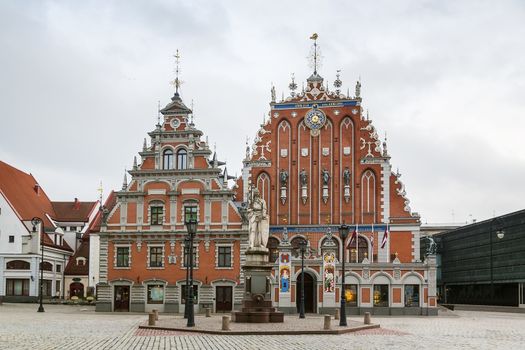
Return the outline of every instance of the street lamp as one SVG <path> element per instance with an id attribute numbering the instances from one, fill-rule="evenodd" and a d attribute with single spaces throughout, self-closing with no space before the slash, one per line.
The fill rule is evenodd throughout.
<path id="1" fill-rule="evenodd" d="M 345 284 L 345 254 L 345 241 L 348 236 L 349 232 L 349 227 L 343 223 L 339 228 L 339 233 L 342 243 L 343 248 L 342 265 L 342 283 L 341 290 L 340 313 L 340 321 L 339 326 L 347 326 L 346 313 L 345 306 L 346 308 Z"/>
<path id="2" fill-rule="evenodd" d="M 193 243 L 197 228 L 197 222 L 196 218 L 192 215 L 187 215 L 186 220 L 186 225 L 189 236 L 189 264 L 190 268 L 189 277 L 189 292 L 186 302 L 188 306 L 187 327 L 195 327 L 194 317 L 193 296 Z"/>
<path id="3" fill-rule="evenodd" d="M 299 314 L 299 318 L 303 319 L 305 318 L 304 291 L 304 254 L 306 250 L 307 245 L 307 241 L 303 238 L 299 243 L 299 247 L 301 254 L 301 284 L 300 303 Z"/>
<path id="4" fill-rule="evenodd" d="M 40 239 L 41 257 L 40 266 L 39 295 L 39 307 L 37 311 L 38 312 L 43 312 L 45 311 L 43 307 L 43 265 L 44 259 L 43 240 L 43 236 L 44 235 L 40 234 Z M 36 233 L 36 226 L 40 223 L 42 227 L 42 232 L 43 230 L 43 220 L 37 217 L 33 217 L 31 220 L 32 226 L 33 224 L 32 231 L 34 233 Z"/>
<path id="5" fill-rule="evenodd" d="M 185 243 L 184 248 L 184 258 L 183 265 L 184 263 L 186 268 L 186 272 L 185 291 L 186 289 L 185 297 L 185 301 L 184 318 L 188 319 L 188 313 L 189 309 L 188 307 L 189 285 L 189 255 L 190 239 L 191 238 L 187 237 L 184 240 Z"/>
<path id="6" fill-rule="evenodd" d="M 502 227 L 504 226 L 502 222 L 501 218 L 498 217 L 491 219 L 489 235 L 490 239 L 490 281 L 491 291 L 490 289 L 491 297 L 491 301 L 494 301 L 494 295 L 493 272 L 493 242 L 494 224 L 496 224 L 496 235 L 498 239 L 502 239 L 504 236 L 505 232 L 503 228 Z"/>

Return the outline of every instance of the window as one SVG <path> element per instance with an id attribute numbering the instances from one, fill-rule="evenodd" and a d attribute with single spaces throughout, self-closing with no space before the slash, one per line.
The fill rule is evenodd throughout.
<path id="1" fill-rule="evenodd" d="M 293 256 L 297 257 L 301 257 L 300 246 L 300 242 L 304 240 L 304 238 L 300 237 L 294 237 L 291 241 L 292 248 L 292 252 Z"/>
<path id="2" fill-rule="evenodd" d="M 405 285 L 404 291 L 405 301 L 405 306 L 408 307 L 419 307 L 419 285 Z"/>
<path id="3" fill-rule="evenodd" d="M 184 285 L 181 285 L 181 304 L 185 304 L 186 299 L 187 291 L 186 285 L 182 284 Z M 193 285 L 193 299 L 194 305 L 198 304 L 198 285 Z"/>
<path id="4" fill-rule="evenodd" d="M 349 306 L 357 306 L 358 294 L 358 289 L 356 284 L 345 284 L 345 297 L 346 305 Z"/>
<path id="5" fill-rule="evenodd" d="M 187 151 L 184 149 L 179 149 L 181 150 L 177 151 L 177 169 L 187 169 Z"/>
<path id="6" fill-rule="evenodd" d="M 231 267 L 231 247 L 229 246 L 219 246 L 218 249 L 218 267 Z"/>
<path id="7" fill-rule="evenodd" d="M 170 149 L 166 149 L 163 153 L 163 169 L 173 169 L 173 151 Z"/>
<path id="8" fill-rule="evenodd" d="M 29 296 L 29 279 L 6 279 L 6 296 Z"/>
<path id="9" fill-rule="evenodd" d="M 48 297 L 53 295 L 51 295 L 52 287 L 52 281 L 50 280 L 43 280 L 43 296 L 47 296 Z"/>
<path id="10" fill-rule="evenodd" d="M 189 246 L 184 246 L 184 252 L 183 267 L 188 267 L 189 265 L 189 250 L 190 246 L 188 245 Z M 193 252 L 193 267 L 195 267 L 197 266 L 196 255 L 196 248 L 194 245 Z"/>
<path id="11" fill-rule="evenodd" d="M 116 266 L 119 267 L 129 267 L 129 247 L 117 247 L 116 258 Z"/>
<path id="12" fill-rule="evenodd" d="M 198 213 L 197 208 L 199 208 L 195 205 L 187 205 L 185 206 L 184 207 L 184 221 L 185 223 L 190 221 L 193 220 L 198 222 Z"/>
<path id="13" fill-rule="evenodd" d="M 374 305 L 374 306 L 383 307 L 388 307 L 389 305 L 389 285 L 374 285 L 373 301 Z"/>
<path id="14" fill-rule="evenodd" d="M 368 258 L 368 243 L 366 239 L 362 237 L 359 237 L 358 240 L 357 245 L 355 239 L 352 241 L 348 247 L 350 251 L 350 262 L 353 263 L 361 263 L 365 257 Z"/>
<path id="15" fill-rule="evenodd" d="M 162 304 L 164 300 L 164 286 L 159 284 L 160 285 L 148 285 L 147 290 L 147 303 L 150 304 Z"/>
<path id="16" fill-rule="evenodd" d="M 7 262 L 6 267 L 6 269 L 25 270 L 29 270 L 30 268 L 30 263 L 25 261 L 19 260 L 15 260 Z"/>
<path id="17" fill-rule="evenodd" d="M 58 264 L 56 266 L 56 272 L 59 273 L 61 272 L 61 266 L 62 265 Z"/>
<path id="18" fill-rule="evenodd" d="M 40 269 L 44 270 L 45 271 L 53 271 L 53 267 L 51 263 L 47 262 L 42 262 L 44 263 L 40 263 Z"/>
<path id="19" fill-rule="evenodd" d="M 15 239 L 14 235 L 10 235 L 9 238 L 9 243 L 14 243 Z"/>
<path id="20" fill-rule="evenodd" d="M 337 250 L 335 252 L 336 258 L 339 262 L 340 260 L 341 262 L 340 257 L 339 241 L 337 239 L 333 238 L 332 239 L 332 240 L 336 247 L 335 249 Z M 322 250 L 323 245 L 325 242 L 325 240 L 324 239 L 321 243 L 320 247 Z"/>
<path id="21" fill-rule="evenodd" d="M 163 223 L 163 206 L 151 206 L 151 216 L 150 221 L 151 225 L 162 225 Z"/>
<path id="22" fill-rule="evenodd" d="M 55 283 L 55 297 L 57 297 L 57 299 L 60 295 L 61 286 L 61 282 L 60 280 L 56 280 Z"/>
<path id="23" fill-rule="evenodd" d="M 150 247 L 149 252 L 150 253 L 149 258 L 149 267 L 163 267 L 163 248 L 161 247 Z"/>
<path id="24" fill-rule="evenodd" d="M 279 252 L 278 248 L 279 242 L 276 238 L 272 237 L 271 236 L 268 240 L 267 247 L 269 250 L 269 261 L 270 263 L 274 263 L 278 258 L 279 256 Z"/>

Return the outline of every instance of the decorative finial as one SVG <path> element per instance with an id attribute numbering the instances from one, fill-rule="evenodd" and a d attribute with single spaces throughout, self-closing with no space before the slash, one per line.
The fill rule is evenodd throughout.
<path id="1" fill-rule="evenodd" d="M 247 135 L 246 137 L 246 150 L 245 159 L 248 160 L 250 159 L 250 154 L 251 152 L 250 153 L 249 139 Z"/>
<path id="2" fill-rule="evenodd" d="M 387 157 L 388 156 L 387 145 L 387 134 L 385 130 L 385 136 L 383 144 L 383 157 Z"/>
<path id="3" fill-rule="evenodd" d="M 367 108 L 366 119 L 367 121 L 371 120 L 369 118 L 369 111 Z"/>
<path id="4" fill-rule="evenodd" d="M 284 92 L 282 92 L 282 97 L 281 101 L 284 101 Z"/>
<path id="5" fill-rule="evenodd" d="M 349 89 L 348 87 L 347 90 L 347 98 L 350 98 Z"/>
<path id="6" fill-rule="evenodd" d="M 337 96 L 339 96 L 340 92 L 340 89 L 342 85 L 342 81 L 340 79 L 340 74 L 341 70 L 337 70 L 336 73 L 336 79 L 333 84 L 336 89 L 335 91 Z"/>
<path id="7" fill-rule="evenodd" d="M 192 98 L 191 103 L 191 110 L 192 112 L 190 116 L 190 126 L 193 127 L 194 125 L 194 102 Z"/>
<path id="8" fill-rule="evenodd" d="M 138 157 L 134 156 L 133 165 L 133 170 L 137 170 L 138 168 L 137 162 L 137 158 Z"/>
<path id="9" fill-rule="evenodd" d="M 317 73 L 318 61 L 318 56 L 317 43 L 318 35 L 319 34 L 315 33 L 309 38 L 313 40 L 314 40 L 314 44 L 313 61 L 314 75 L 318 74 Z"/>
<path id="10" fill-rule="evenodd" d="M 359 79 L 356 83 L 355 90 L 355 97 L 356 99 L 362 97 L 360 96 L 361 94 L 361 84 Z"/>
<path id="11" fill-rule="evenodd" d="M 272 82 L 271 93 L 271 102 L 275 102 L 276 100 L 276 94 L 275 87 Z"/>
<path id="12" fill-rule="evenodd" d="M 99 193 L 99 197 L 100 205 L 102 208 L 103 190 L 102 181 L 100 181 L 99 188 L 97 190 Z"/>
<path id="13" fill-rule="evenodd" d="M 143 145 L 143 151 L 146 151 L 147 149 L 147 143 L 146 138 L 144 138 Z"/>
<path id="14" fill-rule="evenodd" d="M 127 171 L 125 170 L 123 181 L 122 190 L 126 190 L 128 185 L 127 182 Z"/>
<path id="15" fill-rule="evenodd" d="M 294 97 L 295 95 L 295 91 L 297 88 L 297 84 L 295 82 L 294 72 L 293 74 L 292 72 L 291 77 L 291 83 L 289 84 L 289 88 L 291 91 L 291 96 Z"/>
<path id="16" fill-rule="evenodd" d="M 160 104 L 160 99 L 157 104 L 157 125 L 160 125 L 160 115 L 161 117 L 160 109 L 161 111 Z"/>
<path id="17" fill-rule="evenodd" d="M 174 81 L 173 80 L 173 85 L 174 85 L 176 89 L 175 94 L 178 95 L 178 91 L 181 84 L 181 82 L 179 78 L 180 71 L 179 66 L 181 55 L 180 57 L 179 51 L 177 48 L 176 53 L 173 57 L 175 58 L 176 67 L 175 71 L 176 77 Z"/>

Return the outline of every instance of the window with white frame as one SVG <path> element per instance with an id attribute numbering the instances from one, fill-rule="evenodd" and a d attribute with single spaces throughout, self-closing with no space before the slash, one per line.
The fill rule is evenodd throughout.
<path id="1" fill-rule="evenodd" d="M 174 168 L 173 164 L 174 156 L 173 150 L 169 149 L 164 150 L 163 155 L 163 169 L 172 169 Z"/>
<path id="2" fill-rule="evenodd" d="M 216 266 L 220 268 L 232 268 L 233 266 L 233 253 L 232 244 L 217 244 L 216 247 Z"/>
<path id="3" fill-rule="evenodd" d="M 125 269 L 129 269 L 131 265 L 131 250 L 129 245 L 125 244 L 126 245 L 116 245 L 114 251 L 114 267 L 117 268 Z"/>
<path id="4" fill-rule="evenodd" d="M 149 207 L 150 220 L 150 225 L 163 225 L 164 221 L 164 203 L 160 201 L 151 201 Z"/>
<path id="5" fill-rule="evenodd" d="M 151 268 L 160 268 L 164 266 L 164 247 L 162 246 L 150 246 L 149 249 L 148 262 L 148 266 Z"/>
<path id="6" fill-rule="evenodd" d="M 184 243 L 180 246 L 182 246 L 182 261 L 181 268 L 185 268 L 189 266 L 189 258 L 190 254 L 189 250 L 190 246 L 188 245 L 187 247 Z M 193 267 L 196 268 L 198 267 L 198 245 L 194 244 L 193 249 Z"/>
<path id="7" fill-rule="evenodd" d="M 187 153 L 186 149 L 182 148 L 177 151 L 177 169 L 184 170 L 182 169 L 187 169 Z"/>

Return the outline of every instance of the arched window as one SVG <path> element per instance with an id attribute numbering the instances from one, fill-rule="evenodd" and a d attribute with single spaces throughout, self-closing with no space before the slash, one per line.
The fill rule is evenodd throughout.
<path id="1" fill-rule="evenodd" d="M 367 223 L 375 222 L 375 218 L 376 204 L 375 200 L 376 198 L 375 181 L 375 177 L 373 172 L 367 169 L 362 176 L 361 181 L 361 192 L 362 214 L 362 218 L 363 222 L 369 222 Z"/>
<path id="2" fill-rule="evenodd" d="M 179 149 L 181 150 L 177 151 L 177 169 L 187 169 L 187 151 L 184 149 Z"/>
<path id="3" fill-rule="evenodd" d="M 270 237 L 268 240 L 267 247 L 269 250 L 269 263 L 273 263 L 277 260 L 279 256 L 279 252 L 278 248 L 279 242 L 275 237 Z"/>
<path id="4" fill-rule="evenodd" d="M 173 169 L 173 151 L 170 149 L 166 149 L 163 153 L 163 169 Z"/>
<path id="5" fill-rule="evenodd" d="M 292 252 L 293 256 L 298 257 L 302 256 L 301 255 L 300 248 L 299 250 L 301 241 L 305 240 L 304 238 L 300 236 L 295 236 L 290 242 L 292 246 Z"/>
<path id="6" fill-rule="evenodd" d="M 42 262 L 44 263 L 40 263 L 40 268 L 45 271 L 52 271 L 53 269 L 53 267 L 51 263 L 47 262 Z"/>
<path id="7" fill-rule="evenodd" d="M 30 263 L 25 261 L 19 260 L 15 260 L 7 262 L 6 267 L 6 269 L 25 270 L 29 270 L 30 268 Z"/>
<path id="8" fill-rule="evenodd" d="M 339 262 L 340 260 L 340 250 L 339 241 L 335 240 L 337 239 L 332 239 L 332 240 L 336 246 L 336 257 Z M 320 245 L 319 247 L 319 251 L 322 251 L 323 244 L 325 243 L 326 238 L 322 240 Z"/>
<path id="9" fill-rule="evenodd" d="M 353 263 L 361 263 L 365 257 L 368 258 L 368 243 L 366 239 L 360 236 L 357 243 L 355 239 L 349 244 L 348 249 L 350 253 L 350 262 Z"/>

